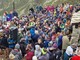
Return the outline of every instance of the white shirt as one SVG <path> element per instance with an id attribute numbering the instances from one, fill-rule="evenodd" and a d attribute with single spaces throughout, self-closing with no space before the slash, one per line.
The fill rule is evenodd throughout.
<path id="1" fill-rule="evenodd" d="M 71 46 L 68 46 L 66 50 L 66 54 L 70 55 L 69 56 L 73 54 L 73 50 Z"/>

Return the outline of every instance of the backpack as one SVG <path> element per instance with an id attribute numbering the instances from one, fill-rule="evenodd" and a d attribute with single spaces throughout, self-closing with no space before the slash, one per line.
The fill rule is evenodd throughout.
<path id="1" fill-rule="evenodd" d="M 49 60 L 60 60 L 62 54 L 60 50 L 58 51 L 54 51 L 51 53 L 49 53 Z"/>
<path id="2" fill-rule="evenodd" d="M 56 54 L 52 52 L 53 53 L 49 52 L 49 60 L 55 60 L 55 56 Z"/>

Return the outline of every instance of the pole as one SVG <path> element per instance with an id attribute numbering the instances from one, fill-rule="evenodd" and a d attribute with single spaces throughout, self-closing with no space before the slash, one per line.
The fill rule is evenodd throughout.
<path id="1" fill-rule="evenodd" d="M 2 8 L 4 12 L 4 3 L 3 2 L 5 1 L 2 0 Z"/>
<path id="2" fill-rule="evenodd" d="M 13 1 L 13 12 L 15 9 L 15 4 L 14 0 Z"/>

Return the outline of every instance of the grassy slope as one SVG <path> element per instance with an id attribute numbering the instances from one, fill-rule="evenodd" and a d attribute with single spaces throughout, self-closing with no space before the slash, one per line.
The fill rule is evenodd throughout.
<path id="1" fill-rule="evenodd" d="M 75 3 L 79 4 L 80 2 L 80 0 L 38 0 L 38 3 L 35 2 L 35 0 L 14 0 L 15 2 L 16 9 L 20 15 L 28 13 L 29 8 L 34 7 L 37 5 L 50 5 L 54 4 L 55 5 L 59 4 L 63 2 L 70 2 L 72 4 L 77 4 Z M 13 0 L 0 0 L 0 15 L 2 15 L 3 11 L 7 11 L 5 10 L 9 11 L 13 9 L 12 7 L 13 5 L 12 4 Z M 47 2 L 46 3 L 46 1 L 47 1 Z M 4 3 L 1 3 L 2 2 Z"/>

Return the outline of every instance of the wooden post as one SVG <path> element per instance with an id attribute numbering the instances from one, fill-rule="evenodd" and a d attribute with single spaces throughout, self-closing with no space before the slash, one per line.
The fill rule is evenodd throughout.
<path id="1" fill-rule="evenodd" d="M 15 9 L 15 4 L 14 0 L 13 1 L 13 12 Z"/>

